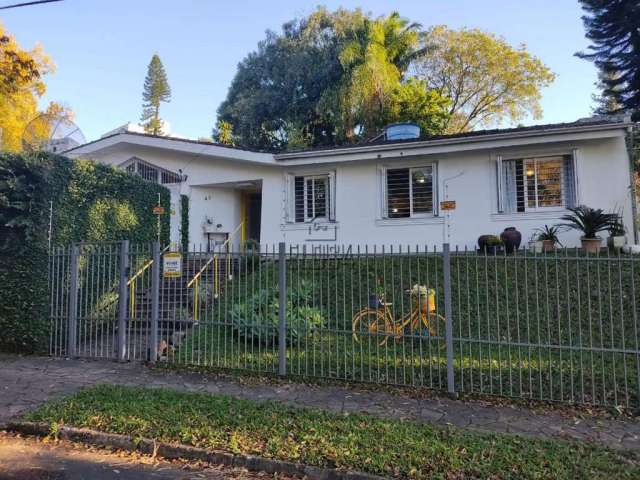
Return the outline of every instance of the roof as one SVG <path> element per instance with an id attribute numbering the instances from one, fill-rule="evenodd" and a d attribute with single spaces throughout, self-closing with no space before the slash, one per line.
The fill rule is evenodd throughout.
<path id="1" fill-rule="evenodd" d="M 606 130 L 624 129 L 632 125 L 628 118 L 600 117 L 565 123 L 546 124 L 504 129 L 491 129 L 411 139 L 395 140 L 379 140 L 346 145 L 326 146 L 274 154 L 267 152 L 199 140 L 193 140 L 177 137 L 160 136 L 135 132 L 125 132 L 115 133 L 68 150 L 64 153 L 79 156 L 120 143 L 130 143 L 157 148 L 164 148 L 194 154 L 264 164 L 273 164 L 288 160 L 318 157 L 335 157 L 341 155 L 402 149 L 411 149 L 447 145 L 451 147 L 464 144 L 559 134 L 594 132 Z"/>
<path id="2" fill-rule="evenodd" d="M 628 118 L 613 117 L 605 118 L 600 117 L 563 123 L 544 124 L 514 128 L 478 130 L 467 132 L 399 140 L 380 140 L 343 145 L 317 147 L 276 154 L 276 159 L 282 160 L 290 158 L 314 156 L 329 154 L 349 153 L 355 150 L 364 149 L 371 150 L 377 147 L 412 146 L 424 146 L 437 143 L 454 143 L 458 141 L 479 140 L 489 140 L 497 138 L 524 136 L 581 131 L 625 128 L 633 124 Z"/>

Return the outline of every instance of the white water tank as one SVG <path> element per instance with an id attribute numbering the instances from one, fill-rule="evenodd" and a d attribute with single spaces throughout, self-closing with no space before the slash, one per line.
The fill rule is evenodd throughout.
<path id="1" fill-rule="evenodd" d="M 399 123 L 391 124 L 385 127 L 385 140 L 399 140 L 416 139 L 420 137 L 420 128 L 417 124 L 409 122 Z"/>

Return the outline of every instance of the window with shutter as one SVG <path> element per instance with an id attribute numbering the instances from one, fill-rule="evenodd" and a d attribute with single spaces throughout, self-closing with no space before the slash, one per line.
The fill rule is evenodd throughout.
<path id="1" fill-rule="evenodd" d="M 401 168 L 386 169 L 386 218 L 407 218 L 434 215 L 433 166 L 422 166 L 424 167 Z"/>
<path id="2" fill-rule="evenodd" d="M 332 182 L 332 175 L 328 174 L 305 176 L 295 176 L 293 183 L 293 201 L 294 221 L 297 223 L 308 222 L 318 220 L 332 220 L 332 200 L 331 196 Z"/>
<path id="3" fill-rule="evenodd" d="M 507 213 L 521 213 L 566 208 L 575 205 L 574 170 L 572 154 L 562 156 L 537 157 L 506 160 L 502 162 L 502 172 L 503 210 Z"/>

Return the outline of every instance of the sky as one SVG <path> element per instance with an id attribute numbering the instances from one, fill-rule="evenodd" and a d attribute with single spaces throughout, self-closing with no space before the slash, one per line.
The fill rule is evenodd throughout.
<path id="1" fill-rule="evenodd" d="M 283 23 L 293 18 L 309 14 L 319 3 L 331 9 L 360 7 L 376 16 L 396 10 L 402 15 L 427 27 L 441 23 L 453 28 L 477 28 L 500 35 L 513 45 L 525 44 L 529 52 L 541 59 L 557 76 L 556 81 L 542 92 L 543 119 L 525 119 L 524 124 L 547 123 L 571 121 L 591 114 L 596 70 L 591 63 L 574 57 L 574 53 L 587 47 L 578 0 L 387 0 L 333 1 L 271 0 L 265 1 L 169 0 L 64 0 L 60 2 L 0 11 L 0 20 L 24 48 L 31 48 L 39 41 L 56 65 L 56 72 L 46 80 L 48 90 L 41 102 L 44 107 L 51 99 L 66 104 L 74 110 L 76 121 L 89 141 L 129 121 L 138 122 L 141 111 L 141 93 L 147 66 L 153 53 L 158 53 L 163 61 L 172 91 L 171 103 L 161 106 L 161 116 L 169 122 L 173 134 L 194 138 L 210 136 L 217 108 L 224 99 L 239 62 L 258 45 L 268 29 L 278 31 Z M 0 0 L 0 6 L 18 3 L 18 0 Z"/>

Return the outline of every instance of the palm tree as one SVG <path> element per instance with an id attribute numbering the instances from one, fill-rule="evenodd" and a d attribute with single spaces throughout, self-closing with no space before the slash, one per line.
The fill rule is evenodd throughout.
<path id="1" fill-rule="evenodd" d="M 363 136 L 371 135 L 381 127 L 380 123 L 390 93 L 398 86 L 411 61 L 420 53 L 418 49 L 420 24 L 411 23 L 395 12 L 388 16 L 375 19 L 364 18 L 360 24 L 345 33 L 346 38 L 339 55 L 339 59 L 344 70 L 343 80 L 339 93 L 343 106 L 342 110 L 344 127 L 347 138 L 353 136 L 355 130 L 358 126 Z"/>

